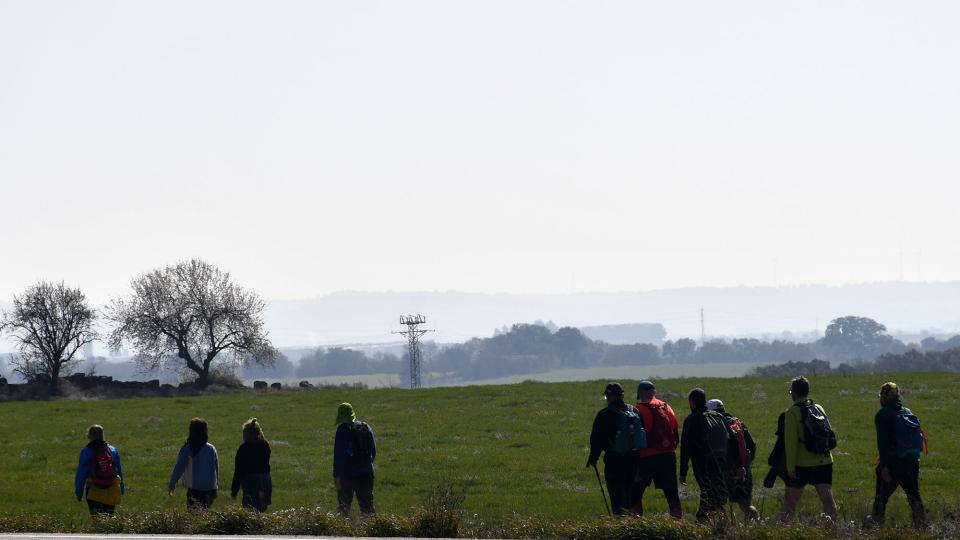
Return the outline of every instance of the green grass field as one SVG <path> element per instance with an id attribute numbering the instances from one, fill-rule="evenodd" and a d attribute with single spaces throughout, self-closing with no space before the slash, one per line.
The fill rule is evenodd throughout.
<path id="1" fill-rule="evenodd" d="M 116 400 L 0 403 L 0 424 L 5 435 L 0 443 L 0 500 L 4 501 L 2 513 L 42 512 L 70 521 L 84 521 L 86 507 L 73 498 L 73 474 L 88 424 L 103 423 L 109 441 L 120 449 L 126 474 L 127 493 L 122 508 L 146 510 L 183 505 L 184 493 L 182 486 L 171 500 L 166 494 L 166 484 L 190 417 L 203 416 L 210 421 L 211 439 L 221 455 L 221 495 L 217 507 L 235 505 L 228 492 L 242 422 L 251 416 L 259 417 L 273 446 L 274 510 L 303 506 L 335 509 L 335 494 L 330 480 L 335 406 L 342 401 L 352 401 L 360 417 L 376 429 L 379 447 L 376 498 L 380 511 L 405 513 L 439 484 L 450 483 L 466 492 L 465 509 L 483 519 L 495 520 L 521 516 L 572 519 L 599 515 L 605 512 L 593 471 L 585 468 L 588 435 L 594 414 L 605 404 L 600 397 L 605 381 L 423 389 L 231 394 L 191 398 L 151 398 Z M 835 488 L 843 518 L 860 519 L 866 515 L 873 496 L 875 447 L 872 417 L 878 406 L 875 392 L 888 376 L 812 377 L 812 397 L 824 405 L 840 436 L 835 465 Z M 923 421 L 930 440 L 930 454 L 923 459 L 922 490 L 933 519 L 958 508 L 956 473 L 960 450 L 953 410 L 960 374 L 927 374 L 894 375 L 905 392 L 905 401 Z M 759 445 L 755 502 L 769 516 L 778 508 L 783 485 L 768 491 L 759 486 L 772 443 L 777 414 L 789 405 L 786 380 L 765 378 L 689 379 L 658 380 L 658 391 L 683 417 L 687 412 L 685 396 L 690 387 L 701 386 L 747 422 Z M 891 519 L 906 519 L 906 502 L 898 494 L 888 509 Z M 691 517 L 696 505 L 696 487 L 684 489 L 685 510 Z M 666 511 L 659 492 L 651 492 L 646 500 L 649 511 Z M 803 511 L 809 515 L 817 511 L 812 491 L 806 496 Z M 637 381 L 623 380 L 624 387 L 633 389 Z"/>

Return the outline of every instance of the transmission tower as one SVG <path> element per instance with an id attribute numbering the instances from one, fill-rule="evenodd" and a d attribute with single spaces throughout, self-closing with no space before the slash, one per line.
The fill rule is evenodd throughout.
<path id="1" fill-rule="evenodd" d="M 421 388 L 421 353 L 419 343 L 419 339 L 425 334 L 433 330 L 421 329 L 420 325 L 426 324 L 426 319 L 423 315 L 417 314 L 415 315 L 400 316 L 400 324 L 407 326 L 406 330 L 392 333 L 406 335 L 408 342 L 408 348 L 410 376 L 410 389 Z"/>

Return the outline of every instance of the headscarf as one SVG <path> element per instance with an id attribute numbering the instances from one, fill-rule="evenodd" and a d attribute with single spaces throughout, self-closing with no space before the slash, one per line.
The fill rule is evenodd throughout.
<path id="1" fill-rule="evenodd" d="M 352 405 L 349 403 L 343 402 L 338 407 L 335 425 L 338 426 L 345 423 L 352 423 L 356 417 Z"/>

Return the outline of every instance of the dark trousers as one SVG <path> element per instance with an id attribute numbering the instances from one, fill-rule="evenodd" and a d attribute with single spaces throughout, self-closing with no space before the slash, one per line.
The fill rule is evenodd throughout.
<path id="1" fill-rule="evenodd" d="M 187 508 L 191 510 L 202 510 L 209 509 L 212 505 L 217 496 L 217 490 L 201 490 L 187 489 Z"/>
<path id="2" fill-rule="evenodd" d="M 604 475 L 610 500 L 611 511 L 616 515 L 630 515 L 631 492 L 636 471 L 636 456 L 628 457 L 611 456 L 607 453 L 604 460 Z"/>
<path id="3" fill-rule="evenodd" d="M 914 524 L 919 526 L 925 524 L 925 512 L 919 490 L 919 460 L 909 460 L 891 459 L 887 466 L 892 478 L 892 482 L 885 482 L 882 477 L 882 467 L 878 465 L 876 469 L 876 494 L 873 509 L 873 519 L 878 523 L 883 523 L 885 516 L 885 509 L 890 497 L 900 486 L 906 495 L 911 511 Z"/>
<path id="4" fill-rule="evenodd" d="M 114 515 L 115 506 L 111 505 L 104 504 L 100 502 L 94 501 L 87 499 L 88 508 L 91 516 L 95 517 L 99 515 Z"/>
<path id="5" fill-rule="evenodd" d="M 729 495 L 726 480 L 724 463 L 720 460 L 707 458 L 694 458 L 693 469 L 700 491 L 700 498 L 698 510 L 696 514 L 698 521 L 705 521 L 710 515 L 718 512 L 722 514 L 723 508 L 727 501 Z"/>
<path id="6" fill-rule="evenodd" d="M 345 516 L 350 514 L 353 497 L 356 495 L 360 511 L 365 514 L 373 514 L 376 512 L 374 506 L 373 497 L 374 476 L 365 476 L 353 477 L 344 475 L 340 477 L 340 487 L 337 492 L 340 513 Z"/>
<path id="7" fill-rule="evenodd" d="M 637 481 L 633 483 L 631 495 L 632 512 L 636 515 L 643 515 L 643 504 L 642 499 L 646 489 L 653 482 L 656 488 L 661 489 L 668 504 L 670 515 L 678 518 L 682 516 L 682 509 L 679 496 L 677 475 L 676 456 L 675 452 L 670 452 L 639 458 L 636 475 Z"/>

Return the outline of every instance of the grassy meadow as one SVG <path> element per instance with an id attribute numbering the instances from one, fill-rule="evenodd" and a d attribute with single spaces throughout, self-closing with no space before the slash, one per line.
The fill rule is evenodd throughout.
<path id="1" fill-rule="evenodd" d="M 605 514 L 594 471 L 585 468 L 589 432 L 594 414 L 605 404 L 600 397 L 605 381 L 596 381 L 423 389 L 415 391 L 398 389 L 227 394 L 202 397 L 0 403 L 0 422 L 4 435 L 0 443 L 0 499 L 5 502 L 0 514 L 45 513 L 73 523 L 86 520 L 86 507 L 73 497 L 73 475 L 87 425 L 103 423 L 108 441 L 119 447 L 126 475 L 127 492 L 122 509 L 144 511 L 183 506 L 185 493 L 181 485 L 172 499 L 166 495 L 166 485 L 190 418 L 201 415 L 210 421 L 211 439 L 221 457 L 221 495 L 215 506 L 222 509 L 239 504 L 228 497 L 241 424 L 252 415 L 260 419 L 273 446 L 274 510 L 299 507 L 335 509 L 331 458 L 336 404 L 346 400 L 354 404 L 360 418 L 374 426 L 378 440 L 376 503 L 381 512 L 406 514 L 440 484 L 452 485 L 466 494 L 464 506 L 468 514 L 487 521 L 518 518 L 579 519 Z M 891 378 L 903 387 L 906 403 L 922 419 L 930 439 L 930 454 L 922 459 L 922 491 L 932 518 L 951 517 L 960 505 L 956 475 L 960 449 L 953 411 L 960 374 L 924 374 L 812 377 L 812 397 L 825 407 L 839 434 L 834 486 L 843 518 L 859 520 L 868 514 L 874 487 L 873 463 L 876 456 L 873 422 L 879 385 Z M 657 380 L 658 391 L 683 417 L 688 411 L 684 397 L 691 387 L 701 386 L 746 421 L 759 445 L 754 503 L 769 517 L 778 509 L 783 484 L 769 491 L 759 486 L 773 442 L 777 413 L 790 405 L 787 380 L 749 377 Z M 892 520 L 906 520 L 906 505 L 902 495 L 896 495 L 887 511 Z M 645 501 L 649 512 L 666 512 L 660 492 L 650 490 Z M 696 487 L 682 488 L 685 511 L 690 519 L 696 507 Z M 811 490 L 805 497 L 802 513 L 813 516 L 819 509 Z M 621 380 L 630 395 L 636 380 Z"/>

